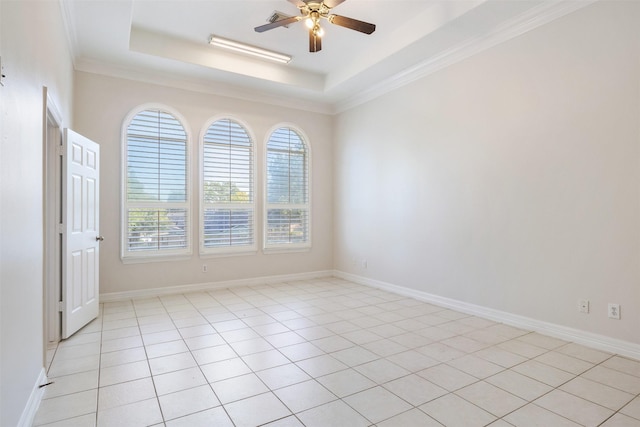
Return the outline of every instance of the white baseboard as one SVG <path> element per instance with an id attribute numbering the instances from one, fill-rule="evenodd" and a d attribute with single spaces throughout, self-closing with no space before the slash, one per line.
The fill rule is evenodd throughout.
<path id="1" fill-rule="evenodd" d="M 18 427 L 31 427 L 34 421 L 38 409 L 44 393 L 44 388 L 39 387 L 41 384 L 45 384 L 47 381 L 46 373 L 44 367 L 41 370 L 35 383 L 26 405 L 19 420 Z"/>
<path id="2" fill-rule="evenodd" d="M 547 322 L 452 299 L 409 288 L 399 286 L 336 270 L 332 272 L 334 276 L 360 284 L 384 290 L 426 302 L 477 316 L 523 329 L 537 332 L 546 335 L 583 345 L 604 351 L 629 357 L 640 360 L 640 344 L 625 341 L 594 333 Z"/>
<path id="3" fill-rule="evenodd" d="M 265 276 L 254 278 L 225 281 L 183 285 L 118 292 L 100 294 L 100 303 L 118 301 L 129 299 L 148 298 L 164 295 L 167 295 L 230 288 L 244 286 L 255 286 L 280 283 L 299 280 L 310 280 L 333 276 L 333 270 L 327 270 L 314 272 L 291 274 L 285 275 Z"/>

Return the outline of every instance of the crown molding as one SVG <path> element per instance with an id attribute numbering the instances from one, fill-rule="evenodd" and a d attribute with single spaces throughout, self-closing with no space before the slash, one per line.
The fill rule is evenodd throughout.
<path id="1" fill-rule="evenodd" d="M 117 66 L 112 64 L 84 59 L 76 59 L 74 67 L 76 71 L 158 85 L 195 92 L 266 104 L 327 115 L 331 115 L 335 112 L 329 103 L 308 100 L 287 96 L 271 94 L 215 81 L 203 81 L 192 79 L 178 79 L 166 74 L 162 76 L 155 73 L 133 68 Z"/>
<path id="2" fill-rule="evenodd" d="M 75 23 L 75 12 L 73 2 L 64 0 L 59 0 L 60 9 L 68 45 L 72 62 L 75 69 L 76 63 L 76 59 L 78 55 L 78 48 L 77 33 Z"/>
<path id="3" fill-rule="evenodd" d="M 341 113 L 370 101 L 392 91 L 484 51 L 585 7 L 598 0 L 550 0 L 523 13 L 497 27 L 496 29 L 485 35 L 472 37 L 444 51 L 438 55 L 431 57 L 384 80 L 366 90 L 344 100 L 334 103 L 334 109 L 336 113 Z"/>

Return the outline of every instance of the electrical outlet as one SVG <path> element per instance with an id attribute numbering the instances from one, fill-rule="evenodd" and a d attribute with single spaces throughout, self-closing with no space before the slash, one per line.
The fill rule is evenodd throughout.
<path id="1" fill-rule="evenodd" d="M 613 303 L 609 303 L 608 306 L 608 316 L 609 318 L 618 320 L 621 318 L 620 305 L 620 304 Z"/>
<path id="2" fill-rule="evenodd" d="M 208 271 L 207 265 L 205 264 L 203 264 L 202 267 L 202 272 L 205 273 Z"/>
<path id="3" fill-rule="evenodd" d="M 583 299 L 581 300 L 579 300 L 578 304 L 579 308 L 579 312 L 588 314 L 589 312 L 589 300 Z"/>

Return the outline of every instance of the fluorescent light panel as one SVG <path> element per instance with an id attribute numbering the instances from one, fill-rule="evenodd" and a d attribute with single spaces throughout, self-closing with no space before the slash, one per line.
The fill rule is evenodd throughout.
<path id="1" fill-rule="evenodd" d="M 231 40 L 222 38 L 211 34 L 209 41 L 210 44 L 214 46 L 224 48 L 233 51 L 257 57 L 263 59 L 265 59 L 281 63 L 287 63 L 291 61 L 291 56 L 285 55 L 280 53 L 274 52 L 257 47 Z"/>

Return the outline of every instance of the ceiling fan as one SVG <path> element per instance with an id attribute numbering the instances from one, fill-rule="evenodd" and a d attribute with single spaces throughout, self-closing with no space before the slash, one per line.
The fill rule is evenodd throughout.
<path id="1" fill-rule="evenodd" d="M 322 1 L 312 0 L 287 0 L 299 8 L 301 15 L 281 19 L 261 26 L 255 27 L 255 32 L 262 32 L 304 20 L 309 30 L 309 52 L 319 52 L 322 48 L 321 39 L 324 33 L 319 23 L 321 18 L 327 19 L 330 23 L 367 34 L 371 34 L 375 31 L 376 25 L 370 23 L 330 13 L 332 9 L 347 0 L 326 0 Z"/>

